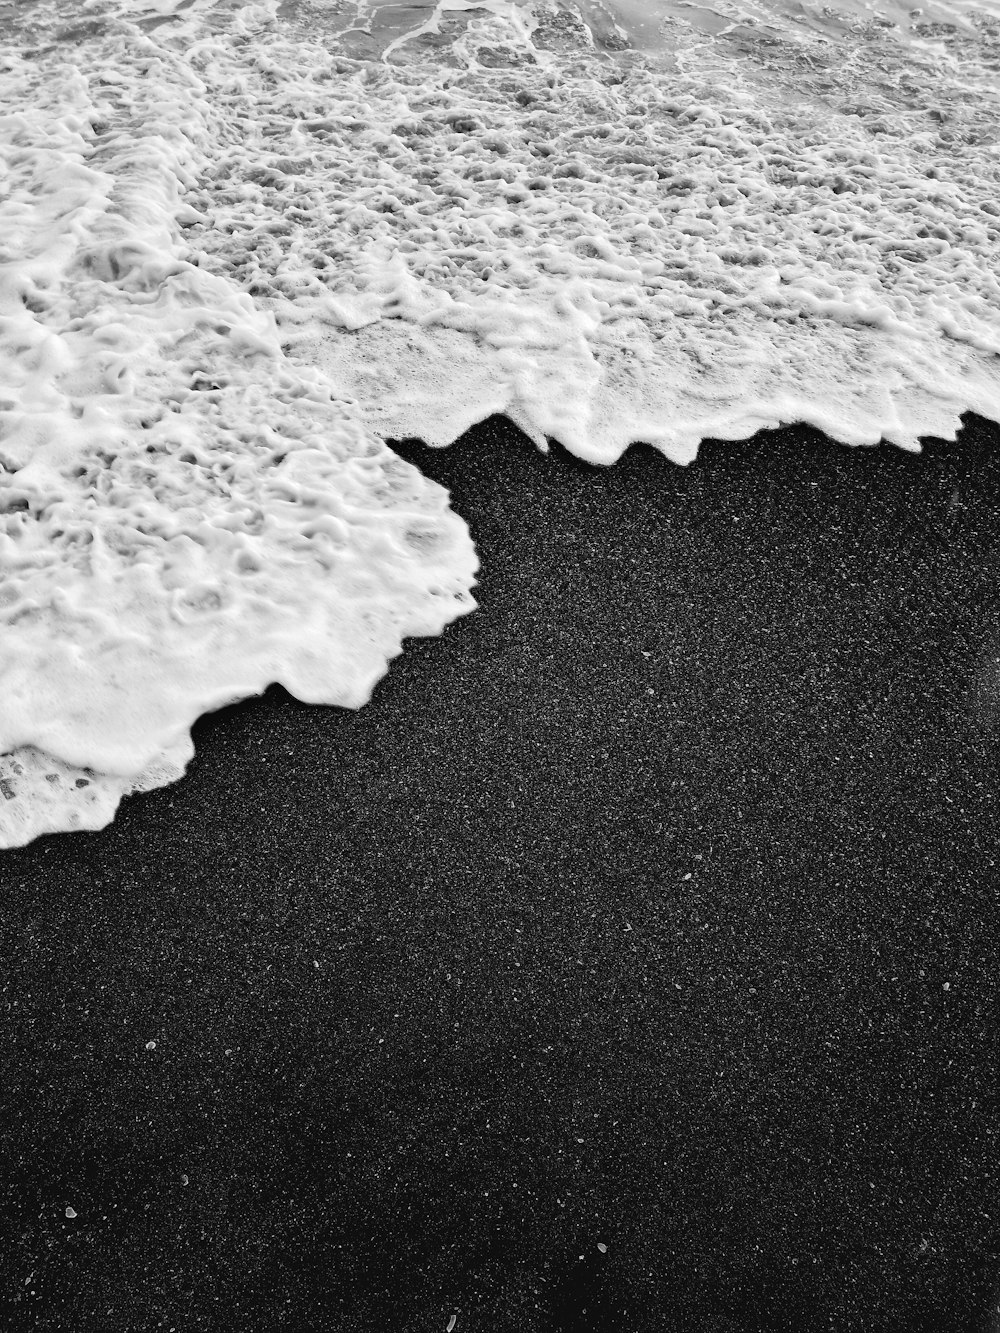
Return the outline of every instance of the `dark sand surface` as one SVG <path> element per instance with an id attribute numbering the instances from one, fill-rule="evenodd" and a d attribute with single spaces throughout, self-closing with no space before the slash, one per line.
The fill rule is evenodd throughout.
<path id="1" fill-rule="evenodd" d="M 534 451 L 506 422 L 491 421 L 448 451 L 404 450 L 451 491 L 482 552 L 481 609 L 436 640 L 413 641 L 360 713 L 304 707 L 277 691 L 199 723 L 196 761 L 181 785 L 129 801 L 103 833 L 47 838 L 2 858 L 1 1329 L 445 1332 L 469 1331 L 993 1330 L 1000 1279 L 998 744 L 1000 718 L 1000 431 L 972 419 L 957 444 L 932 444 L 923 456 L 841 449 L 800 428 L 706 449 L 687 471 L 642 447 L 608 471 Z"/>

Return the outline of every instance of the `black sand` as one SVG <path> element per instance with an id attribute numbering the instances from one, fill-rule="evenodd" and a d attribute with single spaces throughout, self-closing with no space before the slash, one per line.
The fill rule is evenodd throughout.
<path id="1" fill-rule="evenodd" d="M 504 422 L 490 422 L 449 451 L 405 450 L 450 489 L 482 552 L 481 609 L 436 640 L 413 642 L 359 714 L 302 707 L 278 691 L 200 723 L 194 767 L 179 786 L 127 802 L 101 834 L 48 838 L 0 860 L 4 1069 L 0 1095 L 2 1329 L 95 1330 L 442 1330 L 613 1330 L 994 1330 L 1000 1270 L 998 751 L 1000 700 L 1000 431 L 972 419 L 956 445 L 933 444 L 923 456 L 840 449 L 801 429 L 710 447 L 685 471 L 640 448 L 606 472 L 535 452 Z"/>

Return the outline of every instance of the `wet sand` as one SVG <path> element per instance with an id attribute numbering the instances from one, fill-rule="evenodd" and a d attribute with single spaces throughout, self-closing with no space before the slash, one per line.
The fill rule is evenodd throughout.
<path id="1" fill-rule="evenodd" d="M 611 470 L 590 469 L 557 449 L 542 457 L 504 421 L 486 423 L 448 451 L 406 446 L 407 456 L 449 487 L 481 550 L 480 609 L 435 640 L 413 641 L 359 713 L 303 707 L 278 690 L 200 722 L 194 764 L 182 784 L 129 801 L 103 833 L 46 838 L 1 860 L 5 1070 L 0 1097 L 3 1326 L 44 1329 L 437 1330 L 557 1330 L 988 1330 L 1000 1285 L 997 810 L 1000 781 L 1000 430 L 972 419 L 957 444 L 933 444 L 923 456 L 841 449 L 800 428 L 712 446 L 686 471 L 639 447 Z"/>

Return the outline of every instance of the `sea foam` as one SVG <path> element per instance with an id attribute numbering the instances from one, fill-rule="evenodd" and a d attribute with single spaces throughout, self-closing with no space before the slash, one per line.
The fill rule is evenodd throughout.
<path id="1" fill-rule="evenodd" d="M 647 61 L 555 55 L 540 41 L 528 59 L 521 29 L 491 13 L 470 20 L 449 47 L 453 64 L 353 62 L 275 28 L 245 46 L 237 74 L 224 36 L 191 51 L 191 59 L 216 88 L 212 103 L 232 128 L 212 176 L 193 196 L 206 221 L 187 233 L 209 265 L 231 273 L 274 312 L 297 358 L 322 367 L 358 400 L 367 420 L 388 438 L 415 435 L 443 445 L 490 412 L 503 411 L 541 445 L 550 437 L 591 462 L 611 463 L 637 439 L 653 444 L 678 462 L 691 461 L 704 437 L 744 438 L 764 426 L 801 420 L 850 445 L 890 442 L 913 450 L 922 435 L 954 436 L 964 410 L 1000 416 L 997 164 L 990 125 L 967 90 L 938 79 L 934 104 L 913 115 L 911 93 L 860 109 L 856 77 L 847 103 L 829 81 L 838 108 L 769 96 L 765 83 L 728 87 L 699 72 L 657 69 Z"/>
<path id="2" fill-rule="evenodd" d="M 543 448 L 552 437 L 588 461 L 609 464 L 640 439 L 687 463 L 705 437 L 740 439 L 779 422 L 807 421 L 841 442 L 918 448 L 921 435 L 953 437 L 966 410 L 1000 421 L 1000 211 L 995 136 L 1000 23 L 964 4 L 961 23 L 899 33 L 864 17 L 801 9 L 808 22 L 732 6 L 695 28 L 664 7 L 662 51 L 632 50 L 624 18 L 605 6 L 442 0 L 406 31 L 379 25 L 387 8 L 287 0 L 257 6 L 209 0 L 90 0 L 82 27 L 40 29 L 8 58 L 0 135 L 11 188 L 3 203 L 0 609 L 6 624 L 0 652 L 0 837 L 9 846 L 48 830 L 101 826 L 124 793 L 176 779 L 191 756 L 190 726 L 199 714 L 279 681 L 301 699 L 358 706 L 408 635 L 434 633 L 472 606 L 475 548 L 443 492 L 395 457 L 382 441 L 412 435 L 442 446 L 491 413 L 505 412 Z"/>
<path id="3" fill-rule="evenodd" d="M 199 715 L 280 682 L 299 699 L 356 707 L 364 702 L 407 635 L 434 634 L 471 607 L 476 558 L 466 527 L 448 508 L 446 493 L 392 453 L 323 375 L 288 364 L 270 318 L 238 286 L 191 263 L 178 229 L 190 210 L 182 199 L 203 173 L 214 125 L 203 85 L 183 61 L 164 63 L 158 46 L 133 31 L 112 44 L 88 75 L 44 60 L 9 62 L 5 86 L 18 106 L 0 122 L 8 187 L 3 209 L 0 333 L 3 402 L 0 420 L 0 681 L 0 837 L 8 847 L 50 830 L 100 827 L 111 819 L 121 794 L 178 778 L 191 755 L 190 727 Z"/>

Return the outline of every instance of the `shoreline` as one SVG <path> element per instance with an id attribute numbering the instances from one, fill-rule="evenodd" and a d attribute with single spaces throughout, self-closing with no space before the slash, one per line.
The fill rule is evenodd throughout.
<path id="1" fill-rule="evenodd" d="M 1000 933 L 994 805 L 1000 777 L 1000 427 L 971 418 L 956 443 L 932 442 L 923 454 L 844 448 L 800 426 L 704 447 L 687 470 L 638 445 L 610 469 L 593 469 L 555 445 L 543 456 L 505 420 L 491 419 L 445 450 L 389 444 L 449 490 L 480 551 L 479 608 L 434 639 L 411 640 L 359 712 L 301 706 L 278 689 L 199 721 L 195 757 L 182 783 L 124 801 L 113 825 L 99 833 L 49 836 L 2 856 L 10 1020 L 3 1119 L 10 1249 L 2 1263 L 11 1316 L 146 1328 L 166 1313 L 177 1326 L 389 1328 L 530 1329 L 969 1328 L 989 1317 L 998 1276 L 995 940 Z"/>

